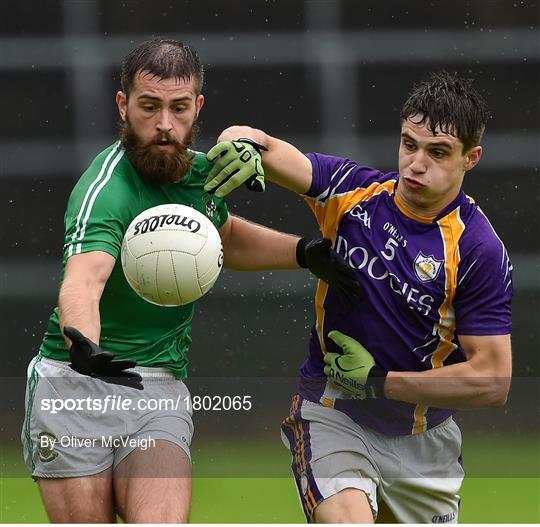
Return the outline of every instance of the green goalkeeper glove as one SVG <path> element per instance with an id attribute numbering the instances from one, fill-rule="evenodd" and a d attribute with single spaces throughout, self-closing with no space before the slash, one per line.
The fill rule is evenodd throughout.
<path id="1" fill-rule="evenodd" d="M 262 165 L 261 150 L 268 150 L 263 146 L 249 139 L 241 138 L 235 141 L 227 141 L 216 144 L 207 154 L 207 159 L 214 164 L 207 177 L 204 188 L 205 191 L 218 197 L 223 197 L 244 183 L 249 190 L 260 192 L 265 191 L 264 172 Z"/>
<path id="2" fill-rule="evenodd" d="M 354 339 L 338 331 L 329 332 L 328 337 L 336 343 L 343 350 L 343 354 L 329 352 L 324 355 L 323 359 L 326 364 L 324 371 L 325 375 L 336 385 L 346 390 L 359 399 L 384 397 L 384 385 L 387 373 L 382 370 L 377 366 L 373 357 L 361 344 Z"/>

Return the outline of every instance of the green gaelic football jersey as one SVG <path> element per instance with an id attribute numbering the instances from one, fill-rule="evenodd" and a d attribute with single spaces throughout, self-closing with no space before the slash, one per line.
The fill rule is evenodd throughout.
<path id="1" fill-rule="evenodd" d="M 144 183 L 128 159 L 121 143 L 117 142 L 98 155 L 76 184 L 70 196 L 64 221 L 65 225 L 64 266 L 70 256 L 93 251 L 103 251 L 116 258 L 116 263 L 104 289 L 100 303 L 101 329 L 100 346 L 113 353 L 115 358 L 136 360 L 138 365 L 169 368 L 178 379 L 186 376 L 187 357 L 186 353 L 191 342 L 191 326 L 194 309 L 194 304 L 177 307 L 162 307 L 151 304 L 140 298 L 127 283 L 121 265 L 120 252 L 124 234 L 132 220 L 143 211 L 154 206 L 171 203 L 187 205 L 203 213 L 219 228 L 226 222 L 228 212 L 224 201 L 205 192 L 203 186 L 211 165 L 203 153 L 196 153 L 190 171 L 177 183 L 154 185 Z M 54 309 L 40 351 L 41 355 L 58 360 L 69 361 L 69 353 L 59 327 L 58 308 Z"/>

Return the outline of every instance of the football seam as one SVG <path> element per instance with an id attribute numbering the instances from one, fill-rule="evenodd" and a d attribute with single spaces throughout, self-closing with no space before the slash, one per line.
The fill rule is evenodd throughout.
<path id="1" fill-rule="evenodd" d="M 174 279 L 174 283 L 178 299 L 179 299 L 181 304 L 183 304 L 183 298 L 181 293 L 180 292 L 178 284 L 178 279 L 174 260 L 170 254 L 171 261 L 171 265 L 173 272 Z M 181 252 L 179 251 L 172 251 L 175 252 Z M 170 250 L 169 253 L 171 252 Z"/>
<path id="2" fill-rule="evenodd" d="M 201 287 L 200 280 L 199 268 L 198 264 L 197 259 L 196 257 L 193 258 L 194 262 L 197 279 L 197 284 L 201 298 L 204 294 Z M 199 250 L 199 252 L 198 255 L 200 252 Z"/>

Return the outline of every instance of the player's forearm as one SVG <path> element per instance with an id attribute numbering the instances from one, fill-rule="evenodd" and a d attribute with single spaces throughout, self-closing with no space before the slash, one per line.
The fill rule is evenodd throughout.
<path id="1" fill-rule="evenodd" d="M 422 372 L 389 372 L 384 387 L 385 398 L 436 407 L 460 409 L 490 407 L 499 407 L 505 405 L 510 385 L 510 376 L 506 377 L 496 376 L 495 371 L 491 375 L 484 372 L 480 374 L 468 362 L 452 365 Z"/>
<path id="2" fill-rule="evenodd" d="M 296 248 L 298 237 L 273 230 L 234 216 L 230 234 L 224 244 L 224 263 L 227 268 L 244 271 L 256 271 L 278 269 L 295 269 L 299 268 L 296 258 Z"/>
<path id="3" fill-rule="evenodd" d="M 100 335 L 100 321 L 99 304 L 102 288 L 94 284 L 69 280 L 65 280 L 62 285 L 59 296 L 59 303 L 58 301 L 60 325 L 62 329 L 65 326 L 71 326 L 76 328 L 95 343 L 99 343 Z"/>
<path id="4" fill-rule="evenodd" d="M 263 131 L 249 126 L 239 125 L 233 125 L 223 130 L 219 136 L 216 142 L 230 141 L 234 141 L 241 138 L 248 138 L 265 147 L 268 148 L 267 144 L 269 136 Z"/>
<path id="5" fill-rule="evenodd" d="M 291 144 L 271 136 L 263 131 L 252 127 L 235 125 L 224 130 L 218 138 L 218 142 L 227 141 L 232 141 L 242 138 L 249 138 L 267 149 L 262 152 L 262 161 L 266 178 L 283 187 L 300 194 L 306 193 L 310 188 L 312 179 L 311 172 L 311 163 L 306 156 Z"/>

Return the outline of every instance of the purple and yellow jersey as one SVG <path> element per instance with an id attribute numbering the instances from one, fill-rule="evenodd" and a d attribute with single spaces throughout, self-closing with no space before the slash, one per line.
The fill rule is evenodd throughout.
<path id="1" fill-rule="evenodd" d="M 318 154 L 307 154 L 313 166 L 313 180 L 305 199 L 317 218 L 323 236 L 332 239 L 335 249 L 357 273 L 357 278 L 364 290 L 363 297 L 352 310 L 324 282 L 319 281 L 315 299 L 316 321 L 311 333 L 308 358 L 301 368 L 299 394 L 305 398 L 341 410 L 358 423 L 390 435 L 405 435 L 419 433 L 437 425 L 453 414 L 451 410 L 380 399 L 355 400 L 343 398 L 343 392 L 327 381 L 323 371 L 323 353 L 341 351 L 327 336 L 330 330 L 338 330 L 362 343 L 372 354 L 380 367 L 388 371 L 422 371 L 464 361 L 465 357 L 456 335 L 497 335 L 511 333 L 512 268 L 505 247 L 480 209 L 463 191 L 433 221 L 418 217 L 405 209 L 395 195 L 400 176 L 395 172 L 385 174 L 345 159 Z"/>

